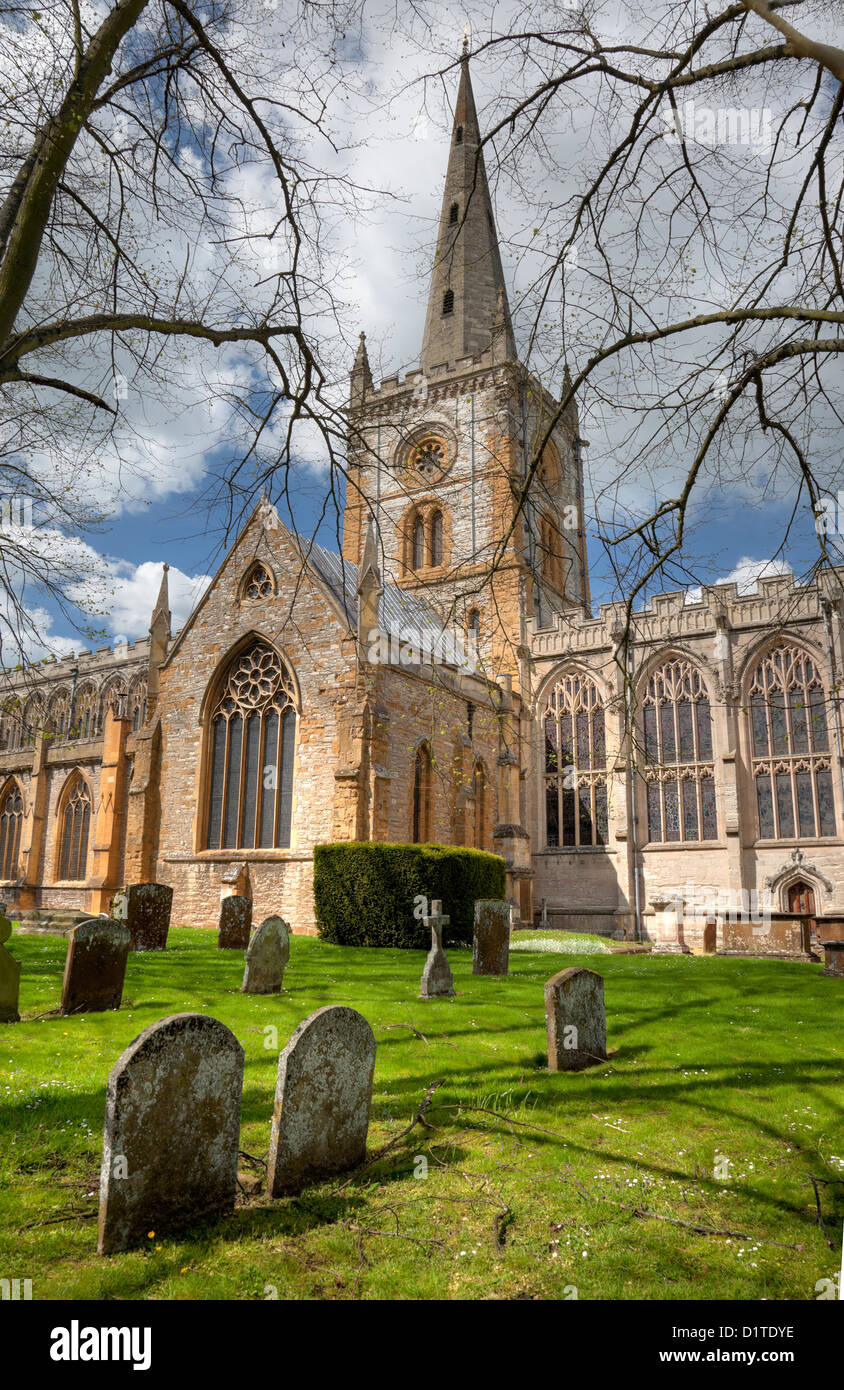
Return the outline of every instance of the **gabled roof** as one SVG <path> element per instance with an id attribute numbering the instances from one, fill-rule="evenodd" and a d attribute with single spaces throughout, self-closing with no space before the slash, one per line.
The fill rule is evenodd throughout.
<path id="1" fill-rule="evenodd" d="M 379 601 L 379 627 L 389 635 L 407 640 L 408 629 L 426 629 L 439 635 L 448 631 L 448 627 L 434 609 L 415 594 L 388 582 L 383 582 L 383 591 Z M 357 626 L 357 606 L 356 599 L 360 568 L 336 553 L 315 543 L 308 547 L 303 547 L 303 553 L 308 562 L 347 614 L 351 627 Z"/>

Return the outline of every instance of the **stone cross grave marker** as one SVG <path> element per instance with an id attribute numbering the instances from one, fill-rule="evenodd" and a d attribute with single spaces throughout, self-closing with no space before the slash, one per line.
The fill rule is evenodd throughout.
<path id="1" fill-rule="evenodd" d="M 100 1183 L 98 1251 L 103 1255 L 151 1244 L 150 1231 L 158 1236 L 235 1208 L 244 1054 L 235 1036 L 219 1021 L 201 1014 L 185 1013 L 168 1016 L 143 1031 L 120 1056 L 108 1078 L 103 1154 Z"/>
<path id="2" fill-rule="evenodd" d="M 476 900 L 474 910 L 473 958 L 473 975 L 507 975 L 509 966 L 510 916 L 509 902 L 496 900 Z"/>
<path id="3" fill-rule="evenodd" d="M 10 937 L 12 930 L 11 920 L 0 914 L 0 1022 L 18 1022 L 20 1017 L 18 1012 L 21 965 L 4 949 L 4 944 Z"/>
<path id="4" fill-rule="evenodd" d="M 273 994 L 282 991 L 284 972 L 290 956 L 290 933 L 287 923 L 279 916 L 270 916 L 260 925 L 248 946 L 241 992 L 257 994 Z"/>
<path id="5" fill-rule="evenodd" d="M 249 944 L 252 919 L 252 900 L 242 895 L 231 895 L 221 900 L 218 933 L 218 949 L 225 950 L 229 949 L 245 951 Z"/>
<path id="6" fill-rule="evenodd" d="M 564 969 L 547 981 L 544 987 L 549 1071 L 579 1070 L 606 1060 L 606 1028 L 603 977 L 596 972 L 582 967 Z"/>
<path id="7" fill-rule="evenodd" d="M 69 934 L 59 1013 L 65 1015 L 120 1009 L 126 968 L 131 941 L 129 930 L 124 924 L 104 917 L 96 917 L 78 924 Z"/>
<path id="8" fill-rule="evenodd" d="M 452 973 L 442 946 L 442 932 L 445 926 L 450 925 L 450 917 L 442 914 L 440 900 L 433 900 L 431 906 L 431 913 L 422 917 L 425 924 L 431 928 L 432 942 L 420 982 L 420 999 L 427 999 L 435 997 L 455 995 Z"/>
<path id="9" fill-rule="evenodd" d="M 111 916 L 115 920 L 124 922 L 131 934 L 131 949 L 136 952 L 165 950 L 172 906 L 173 889 L 167 885 L 148 882 L 128 886 L 117 893 L 112 901 Z"/>
<path id="10" fill-rule="evenodd" d="M 300 1190 L 305 1185 L 353 1168 L 365 1158 L 376 1049 L 376 1043 L 370 1024 L 354 1009 L 344 1006 L 326 1006 L 315 1011 L 296 1029 L 280 1056 L 272 1126 L 267 1191 L 273 1197 Z"/>

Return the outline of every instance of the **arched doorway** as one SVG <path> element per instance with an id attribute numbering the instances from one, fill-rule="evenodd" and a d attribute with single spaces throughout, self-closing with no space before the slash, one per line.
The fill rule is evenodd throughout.
<path id="1" fill-rule="evenodd" d="M 804 880 L 798 880 L 789 885 L 787 892 L 787 903 L 789 912 L 809 918 L 810 937 L 809 946 L 811 952 L 820 958 L 820 945 L 815 914 L 816 910 L 815 897 L 812 887 Z"/>

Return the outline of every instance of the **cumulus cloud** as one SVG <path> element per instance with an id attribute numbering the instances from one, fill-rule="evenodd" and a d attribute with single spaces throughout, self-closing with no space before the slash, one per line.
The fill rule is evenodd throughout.
<path id="1" fill-rule="evenodd" d="M 113 598 L 108 620 L 112 633 L 132 639 L 146 634 L 161 583 L 164 566 L 158 562 L 146 561 L 134 567 L 122 561 L 113 582 Z M 168 576 L 169 603 L 174 631 L 183 625 L 210 581 L 210 576 L 204 575 L 191 576 L 171 566 Z"/>
<path id="2" fill-rule="evenodd" d="M 126 561 L 105 559 L 104 563 L 107 573 L 107 602 L 100 607 L 106 609 L 104 619 L 109 631 L 115 636 L 133 640 L 146 635 L 163 576 L 162 562 L 146 561 L 136 565 Z M 169 603 L 174 631 L 183 625 L 210 581 L 209 575 L 189 575 L 175 567 L 171 567 L 168 576 Z M 84 608 L 91 607 L 93 597 L 90 582 L 74 586 L 70 596 Z"/>
<path id="3" fill-rule="evenodd" d="M 744 556 L 739 559 L 735 567 L 727 574 L 717 579 L 716 584 L 736 584 L 739 595 L 745 595 L 756 592 L 759 580 L 779 576 L 793 576 L 792 566 L 782 559 L 759 560 Z M 686 590 L 686 603 L 700 603 L 702 596 L 702 589 L 698 587 Z"/>

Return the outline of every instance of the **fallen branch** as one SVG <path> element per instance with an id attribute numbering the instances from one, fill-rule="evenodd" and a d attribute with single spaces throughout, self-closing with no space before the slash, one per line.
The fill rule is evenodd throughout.
<path id="1" fill-rule="evenodd" d="M 434 1091 L 445 1082 L 441 1079 L 431 1084 L 428 1089 L 422 1103 L 410 1124 L 398 1135 L 355 1169 L 351 1174 L 334 1192 L 339 1193 L 352 1183 L 362 1173 L 378 1162 L 393 1149 L 419 1124 L 428 1129 L 434 1128 L 424 1118 L 431 1105 Z"/>
<path id="2" fill-rule="evenodd" d="M 656 1220 L 678 1225 L 699 1234 L 723 1236 L 748 1240 L 775 1245 L 779 1247 L 801 1251 L 805 1250 L 805 1245 L 774 1241 L 737 1230 L 714 1228 L 668 1216 L 663 1215 L 627 1204 L 610 1202 L 610 1203 L 630 1212 L 636 1217 Z"/>
<path id="3" fill-rule="evenodd" d="M 820 1201 L 818 1187 L 818 1180 L 810 1175 L 810 1180 L 812 1184 L 814 1192 L 816 1205 L 817 1220 L 827 1244 L 830 1249 L 836 1248 L 833 1242 L 830 1238 L 825 1224 L 823 1218 Z"/>
<path id="4" fill-rule="evenodd" d="M 27 1223 L 18 1229 L 19 1233 L 32 1228 L 39 1227 L 71 1220 L 82 1219 L 92 1219 L 97 1217 L 99 1213 L 98 1208 L 91 1211 L 69 1213 L 64 1215 L 42 1220 L 32 1221 Z"/>
<path id="5" fill-rule="evenodd" d="M 503 1240 L 504 1228 L 507 1223 L 508 1217 L 512 1217 L 512 1212 L 509 1206 L 500 1211 L 495 1213 L 493 1217 L 492 1227 L 494 1244 L 496 1255 L 503 1258 L 504 1252 L 504 1244 Z"/>
<path id="6" fill-rule="evenodd" d="M 251 1162 L 264 1168 L 267 1168 L 267 1160 L 254 1156 L 243 1150 L 239 1149 L 237 1154 L 241 1157 Z"/>

